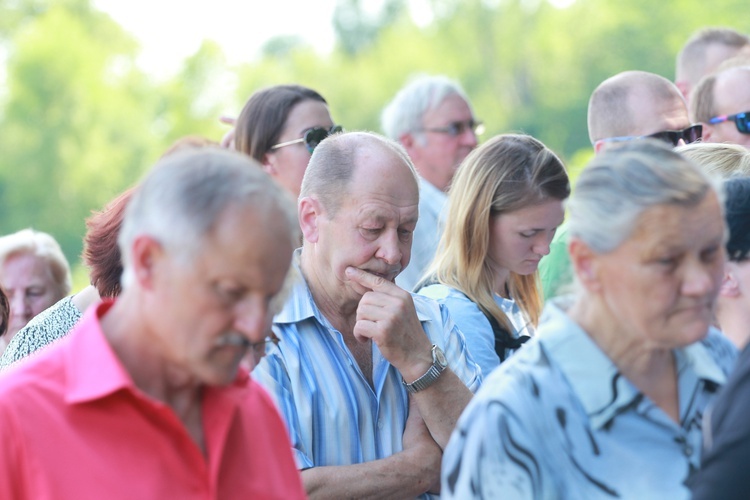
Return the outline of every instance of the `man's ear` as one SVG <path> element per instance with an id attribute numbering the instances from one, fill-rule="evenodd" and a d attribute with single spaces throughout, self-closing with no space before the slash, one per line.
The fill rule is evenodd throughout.
<path id="1" fill-rule="evenodd" d="M 683 80 L 677 80 L 674 82 L 676 87 L 677 87 L 684 98 L 686 100 L 688 99 L 689 87 L 688 89 L 689 86 L 688 82 Z"/>
<path id="2" fill-rule="evenodd" d="M 585 243 L 578 239 L 572 238 L 568 244 L 568 248 L 571 264 L 575 274 L 582 286 L 589 291 L 596 292 L 601 289 L 601 285 L 598 274 L 598 264 L 599 266 L 598 256 Z"/>
<path id="3" fill-rule="evenodd" d="M 406 151 L 413 163 L 416 160 L 414 159 L 419 157 L 419 150 L 415 147 L 417 143 L 416 137 L 410 132 L 406 132 L 399 137 L 399 141 Z"/>
<path id="4" fill-rule="evenodd" d="M 726 297 L 737 297 L 741 295 L 740 287 L 734 270 L 730 262 L 725 267 L 724 275 L 720 289 L 720 295 Z"/>
<path id="5" fill-rule="evenodd" d="M 598 154 L 603 150 L 606 143 L 604 140 L 599 140 L 594 143 L 594 150 L 595 154 Z"/>
<path id="6" fill-rule="evenodd" d="M 264 153 L 262 160 L 261 165 L 264 171 L 273 177 L 277 174 L 276 161 L 276 156 L 272 153 Z"/>
<path id="7" fill-rule="evenodd" d="M 298 215 L 300 226 L 304 239 L 309 242 L 314 243 L 318 242 L 319 232 L 319 226 L 321 219 L 324 215 L 321 203 L 317 198 L 310 196 L 300 198 L 298 205 Z"/>
<path id="8" fill-rule="evenodd" d="M 143 235 L 136 238 L 132 245 L 131 254 L 131 264 L 135 280 L 143 289 L 152 289 L 154 283 L 157 263 L 161 260 L 165 253 L 163 247 L 157 240 L 147 235 Z"/>
<path id="9" fill-rule="evenodd" d="M 702 132 L 702 136 L 701 140 L 704 142 L 711 142 L 709 140 L 713 134 L 713 125 L 702 123 L 703 128 Z"/>

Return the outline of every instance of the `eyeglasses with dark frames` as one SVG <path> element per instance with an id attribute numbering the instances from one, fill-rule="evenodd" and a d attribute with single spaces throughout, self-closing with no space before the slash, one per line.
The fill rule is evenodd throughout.
<path id="1" fill-rule="evenodd" d="M 620 142 L 647 138 L 651 138 L 662 141 L 669 144 L 674 147 L 678 145 L 681 139 L 687 144 L 699 141 L 702 137 L 703 126 L 699 124 L 696 124 L 681 130 L 666 130 L 647 135 L 639 136 L 620 136 L 601 139 L 596 142 Z"/>
<path id="2" fill-rule="evenodd" d="M 420 131 L 446 134 L 452 137 L 457 137 L 463 134 L 468 130 L 470 130 L 477 136 L 481 135 L 485 130 L 484 124 L 480 121 L 476 121 L 473 119 L 465 121 L 458 121 L 452 122 L 442 127 L 427 127 L 422 129 Z"/>
<path id="3" fill-rule="evenodd" d="M 287 141 L 271 146 L 270 150 L 275 150 L 287 146 L 300 143 L 304 143 L 310 153 L 326 138 L 329 136 L 343 131 L 343 127 L 339 125 L 335 125 L 328 129 L 321 127 L 312 127 L 305 132 L 302 138 Z"/>

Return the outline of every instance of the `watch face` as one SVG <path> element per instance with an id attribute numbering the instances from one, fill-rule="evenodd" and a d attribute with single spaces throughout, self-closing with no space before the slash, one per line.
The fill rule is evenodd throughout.
<path id="1" fill-rule="evenodd" d="M 440 365 L 444 367 L 447 366 L 447 361 L 443 352 L 440 348 L 436 346 L 434 351 L 435 353 L 435 361 Z"/>

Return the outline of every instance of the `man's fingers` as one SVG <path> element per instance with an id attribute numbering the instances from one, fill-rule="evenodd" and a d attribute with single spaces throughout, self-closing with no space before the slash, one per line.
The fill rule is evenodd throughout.
<path id="1" fill-rule="evenodd" d="M 364 287 L 371 289 L 369 290 L 384 292 L 390 290 L 394 287 L 399 288 L 394 284 L 382 277 L 362 270 L 354 267 L 347 267 L 345 272 L 347 277 Z"/>

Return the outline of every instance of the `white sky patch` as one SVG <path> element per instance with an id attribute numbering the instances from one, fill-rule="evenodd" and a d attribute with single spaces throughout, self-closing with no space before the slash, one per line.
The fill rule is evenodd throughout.
<path id="1" fill-rule="evenodd" d="M 335 38 L 332 21 L 336 0 L 316 0 L 312 3 L 298 0 L 253 1 L 243 0 L 213 0 L 209 2 L 195 2 L 175 0 L 94 0 L 94 5 L 111 16 L 140 42 L 141 48 L 138 64 L 146 72 L 158 77 L 170 76 L 178 71 L 183 60 L 196 52 L 204 40 L 213 40 L 220 45 L 231 65 L 252 61 L 266 41 L 277 36 L 293 35 L 302 37 L 318 51 L 324 53 L 330 51 L 333 46 Z"/>

